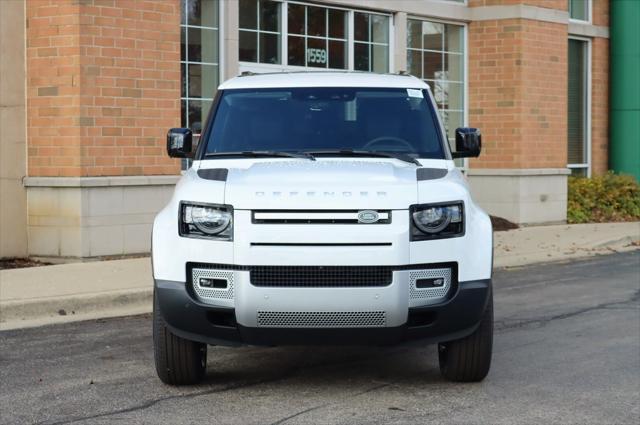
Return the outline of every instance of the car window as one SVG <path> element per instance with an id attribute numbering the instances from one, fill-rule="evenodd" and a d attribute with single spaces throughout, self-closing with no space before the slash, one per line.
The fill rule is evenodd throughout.
<path id="1" fill-rule="evenodd" d="M 445 155 L 438 125 L 432 105 L 425 91 L 413 89 L 358 88 L 293 88 L 289 89 L 226 90 L 222 93 L 207 140 L 206 153 L 265 150 L 286 151 L 309 151 L 345 149 L 410 153 L 425 158 L 444 159 Z"/>

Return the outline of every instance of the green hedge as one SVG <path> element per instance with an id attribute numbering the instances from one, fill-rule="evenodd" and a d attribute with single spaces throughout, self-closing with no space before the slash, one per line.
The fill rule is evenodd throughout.
<path id="1" fill-rule="evenodd" d="M 611 173 L 591 178 L 577 177 L 569 177 L 568 190 L 568 208 L 567 219 L 569 223 L 603 222 L 618 221 L 629 221 L 640 220 L 640 186 L 633 176 L 627 175 L 618 175 Z"/>

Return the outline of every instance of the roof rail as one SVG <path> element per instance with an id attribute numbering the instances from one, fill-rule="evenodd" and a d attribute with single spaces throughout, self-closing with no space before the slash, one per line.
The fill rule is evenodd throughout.
<path id="1" fill-rule="evenodd" d="M 254 72 L 248 71 L 243 71 L 240 75 L 240 77 L 250 76 L 257 75 Z"/>

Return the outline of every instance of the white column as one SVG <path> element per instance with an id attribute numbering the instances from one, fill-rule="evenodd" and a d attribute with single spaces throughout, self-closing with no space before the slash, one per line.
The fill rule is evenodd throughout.
<path id="1" fill-rule="evenodd" d="M 222 32 L 221 36 L 224 44 L 222 62 L 223 66 L 222 81 L 237 76 L 239 72 L 239 0 L 224 0 L 223 5 L 222 14 L 224 23 L 221 28 Z"/>
<path id="2" fill-rule="evenodd" d="M 394 53 L 393 67 L 392 72 L 407 71 L 406 49 L 407 47 L 407 14 L 404 12 L 398 12 L 393 16 L 394 24 L 394 38 L 393 43 Z"/>

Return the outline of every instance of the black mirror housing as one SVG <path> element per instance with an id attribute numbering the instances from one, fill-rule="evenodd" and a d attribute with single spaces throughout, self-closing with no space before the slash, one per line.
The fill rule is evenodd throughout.
<path id="1" fill-rule="evenodd" d="M 191 130 L 187 128 L 171 128 L 167 134 L 167 152 L 170 158 L 188 158 L 192 157 L 192 145 L 193 135 Z"/>
<path id="2" fill-rule="evenodd" d="M 455 132 L 456 152 L 452 152 L 452 158 L 477 157 L 480 155 L 481 149 L 481 133 L 479 129 L 475 128 L 457 128 Z"/>

